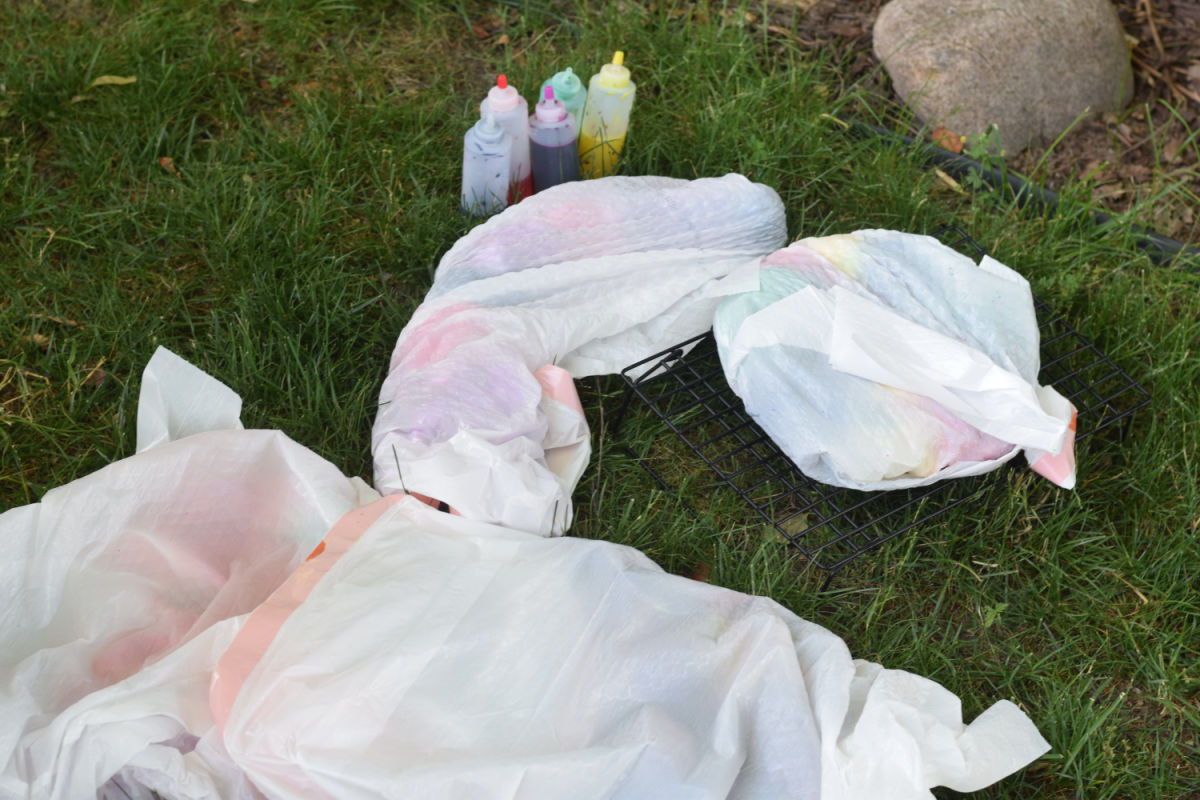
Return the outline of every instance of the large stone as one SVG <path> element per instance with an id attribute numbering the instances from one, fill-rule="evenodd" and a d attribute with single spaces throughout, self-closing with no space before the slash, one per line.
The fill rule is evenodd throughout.
<path id="1" fill-rule="evenodd" d="M 965 135 L 982 134 L 994 123 L 1004 148 L 1013 153 L 1031 144 L 1044 144 L 1058 137 L 1080 114 L 1121 110 L 1132 96 L 1130 53 L 1117 13 L 1109 0 L 893 0 L 881 9 L 874 28 L 874 51 L 889 73 L 896 91 L 921 120 Z"/>

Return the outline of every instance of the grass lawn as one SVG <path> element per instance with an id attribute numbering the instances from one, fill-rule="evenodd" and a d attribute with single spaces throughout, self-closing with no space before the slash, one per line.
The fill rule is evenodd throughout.
<path id="1" fill-rule="evenodd" d="M 392 344 L 427 289 L 439 257 L 471 224 L 457 213 L 462 138 L 486 89 L 502 70 L 529 100 L 542 80 L 568 64 L 587 76 L 621 47 L 639 89 L 623 172 L 692 178 L 736 171 L 776 188 L 785 201 L 792 238 L 879 226 L 921 232 L 954 223 L 1028 278 L 1038 293 L 1153 394 L 1124 439 L 1101 433 L 1081 447 L 1078 489 L 1065 493 L 1032 476 L 1018 475 L 984 504 L 965 505 L 855 561 L 825 593 L 821 579 L 733 501 L 715 495 L 681 450 L 676 476 L 692 515 L 620 451 L 663 437 L 647 414 L 637 413 L 617 441 L 610 427 L 623 388 L 616 378 L 584 381 L 596 462 L 578 487 L 575 534 L 637 545 L 669 570 L 771 598 L 843 636 L 856 656 L 929 676 L 961 696 L 968 719 L 1002 696 L 1020 703 L 1054 747 L 1044 758 L 981 797 L 1176 798 L 1200 796 L 1200 343 L 1200 278 L 1181 264 L 1155 266 L 1119 223 L 1097 231 L 1082 210 L 1047 219 L 1021 212 L 1001 195 L 962 193 L 901 146 L 848 135 L 837 114 L 880 122 L 879 102 L 840 82 L 837 65 L 799 45 L 785 27 L 761 25 L 762 5 L 703 8 L 684 3 L 395 4 L 341 0 L 42 2 L 0 6 L 0 466 L 0 510 L 37 501 L 47 490 L 133 453 L 140 371 L 159 344 L 170 348 L 242 394 L 246 427 L 277 427 L 350 473 L 370 479 L 369 432 Z"/>

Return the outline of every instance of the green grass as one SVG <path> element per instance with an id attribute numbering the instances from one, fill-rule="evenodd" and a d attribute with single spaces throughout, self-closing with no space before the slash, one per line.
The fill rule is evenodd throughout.
<path id="1" fill-rule="evenodd" d="M 610 429 L 622 388 L 613 378 L 583 384 L 596 456 L 577 494 L 576 534 L 632 544 L 675 573 L 709 572 L 712 583 L 766 595 L 843 636 L 857 656 L 930 676 L 960 695 L 969 718 L 1002 696 L 1019 702 L 1054 746 L 1051 754 L 981 797 L 1176 798 L 1198 796 L 1200 468 L 1200 279 L 1182 266 L 1155 267 L 1120 224 L 1097 231 L 1082 212 L 1046 219 L 1026 215 L 1001 195 L 959 195 L 902 147 L 849 137 L 834 115 L 869 108 L 828 59 L 761 25 L 762 4 L 728 9 L 648 2 L 604 9 L 545 2 L 525 5 L 132 1 L 116 3 L 21 3 L 0 12 L 0 420 L 0 509 L 37 501 L 47 490 L 133 453 L 140 371 L 158 345 L 171 348 L 242 394 L 246 426 L 279 428 L 350 473 L 370 479 L 369 431 L 391 346 L 428 287 L 438 258 L 470 225 L 456 213 L 462 137 L 495 73 L 503 70 L 528 98 L 543 78 L 568 64 L 587 74 L 621 46 L 639 87 L 624 172 L 692 178 L 739 171 L 780 191 L 793 237 L 879 227 L 921 231 L 956 223 L 1033 282 L 1035 289 L 1155 395 L 1123 441 L 1101 434 L 1081 450 L 1079 489 L 1067 494 L 1022 475 L 982 506 L 963 507 L 853 563 L 824 594 L 819 576 L 679 457 L 681 500 L 665 493 L 619 450 L 663 441 L 662 430 L 641 413 L 616 437 Z M 136 76 L 133 85 L 90 86 L 100 75 Z"/>

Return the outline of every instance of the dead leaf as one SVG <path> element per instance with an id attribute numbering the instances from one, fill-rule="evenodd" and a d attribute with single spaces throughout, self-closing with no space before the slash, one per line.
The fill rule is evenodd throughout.
<path id="1" fill-rule="evenodd" d="M 1150 177 L 1151 171 L 1148 166 L 1141 164 L 1131 164 L 1122 164 L 1117 170 L 1117 174 L 1122 178 L 1140 183 L 1145 181 Z"/>
<path id="2" fill-rule="evenodd" d="M 1098 159 L 1092 159 L 1085 164 L 1080 182 L 1085 182 L 1101 175 L 1107 169 L 1109 165 L 1107 161 Z"/>
<path id="3" fill-rule="evenodd" d="M 24 340 L 43 350 L 47 350 L 51 339 L 47 336 L 39 333 L 34 333 L 23 337 Z"/>
<path id="4" fill-rule="evenodd" d="M 959 182 L 951 176 L 939 168 L 935 168 L 934 171 L 938 178 L 947 186 L 954 191 L 962 194 L 966 193 Z"/>
<path id="5" fill-rule="evenodd" d="M 956 154 L 961 154 L 964 146 L 965 138 L 943 126 L 938 126 L 931 132 L 931 137 L 934 144 L 946 150 Z"/>
<path id="6" fill-rule="evenodd" d="M 695 565 L 688 577 L 694 580 L 702 582 L 709 582 L 711 575 L 711 566 L 707 564 L 702 563 Z"/>
<path id="7" fill-rule="evenodd" d="M 168 156 L 163 156 L 158 159 L 159 166 L 168 171 L 176 177 L 180 177 L 180 172 L 175 166 L 172 158 Z"/>
<path id="8" fill-rule="evenodd" d="M 37 313 L 29 315 L 33 318 L 40 319 L 65 325 L 72 327 L 81 327 L 81 323 L 71 319 L 55 316 Z"/>
<path id="9" fill-rule="evenodd" d="M 510 43 L 510 38 L 507 34 L 503 34 L 497 38 L 496 43 L 498 45 L 506 45 Z"/>
<path id="10" fill-rule="evenodd" d="M 127 76 L 127 77 L 112 75 L 103 75 L 96 78 L 90 85 L 92 87 L 111 85 L 129 85 L 137 82 L 136 76 Z"/>
<path id="11" fill-rule="evenodd" d="M 481 40 L 489 38 L 490 35 L 485 28 L 478 24 L 472 24 L 471 28 L 476 37 Z"/>
<path id="12" fill-rule="evenodd" d="M 100 362 L 93 364 L 85 364 L 84 368 L 88 370 L 88 373 L 82 381 L 83 385 L 94 388 L 102 385 L 107 378 L 107 372 L 102 368 L 103 358 Z"/>
<path id="13" fill-rule="evenodd" d="M 1163 151 L 1163 155 L 1167 162 L 1173 163 L 1178 160 L 1178 154 L 1183 145 L 1183 138 L 1176 136 L 1168 140 L 1164 146 Z"/>

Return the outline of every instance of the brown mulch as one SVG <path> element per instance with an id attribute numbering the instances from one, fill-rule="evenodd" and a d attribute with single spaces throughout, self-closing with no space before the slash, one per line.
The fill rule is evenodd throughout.
<path id="1" fill-rule="evenodd" d="M 1132 47 L 1134 94 L 1130 106 L 1123 112 L 1083 122 L 1050 148 L 1033 148 L 1007 158 L 1009 168 L 1055 191 L 1072 179 L 1083 182 L 1100 205 L 1116 213 L 1128 209 L 1136 200 L 1154 197 L 1169 183 L 1182 181 L 1182 191 L 1154 203 L 1153 218 L 1142 222 L 1157 232 L 1184 242 L 1194 241 L 1200 231 L 1200 209 L 1196 209 L 1200 183 L 1200 0 L 1113 0 Z M 881 93 L 893 97 L 885 70 L 880 69 L 871 47 L 872 25 L 884 0 L 793 0 L 777 4 L 778 13 L 801 12 L 796 25 L 803 44 L 831 49 L 848 63 L 846 80 L 867 80 Z"/>

